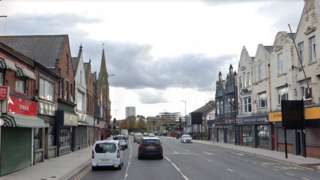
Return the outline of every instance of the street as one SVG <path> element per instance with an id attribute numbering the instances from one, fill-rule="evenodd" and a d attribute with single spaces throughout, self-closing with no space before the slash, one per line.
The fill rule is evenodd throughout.
<path id="1" fill-rule="evenodd" d="M 164 151 L 164 160 L 138 160 L 137 155 L 137 144 L 130 139 L 130 143 L 129 147 L 125 152 L 125 164 L 121 170 L 115 170 L 110 168 L 98 170 L 88 174 L 81 180 L 98 180 L 102 179 L 115 180 L 198 180 L 227 180 L 231 179 L 248 180 L 264 179 L 289 180 L 297 179 L 302 180 L 318 180 L 320 176 L 320 172 L 314 169 L 302 167 L 292 164 L 270 160 L 263 157 L 223 148 L 199 143 L 185 144 L 181 144 L 177 139 L 164 137 L 161 139 Z"/>

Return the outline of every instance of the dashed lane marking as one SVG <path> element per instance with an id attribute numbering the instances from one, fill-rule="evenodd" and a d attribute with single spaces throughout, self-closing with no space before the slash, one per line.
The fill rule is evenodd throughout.
<path id="1" fill-rule="evenodd" d="M 126 180 L 128 177 L 128 171 L 131 164 L 132 154 L 133 145 L 134 144 L 130 143 L 131 144 L 129 150 L 130 148 L 129 153 L 129 158 L 128 163 L 126 169 L 125 175 L 123 180 Z"/>
<path id="2" fill-rule="evenodd" d="M 228 171 L 232 173 L 233 171 L 233 169 L 229 168 L 227 168 L 227 172 Z"/>
<path id="3" fill-rule="evenodd" d="M 165 159 L 176 169 L 183 178 L 185 180 L 189 180 L 189 178 L 185 175 L 183 173 L 179 167 L 174 163 L 166 156 L 165 155 Z"/>
<path id="4" fill-rule="evenodd" d="M 310 180 L 310 179 L 306 177 L 302 177 L 302 180 Z"/>
<path id="5" fill-rule="evenodd" d="M 294 177 L 292 176 L 295 176 L 295 174 L 287 172 L 286 171 L 286 175 Z"/>
<path id="6" fill-rule="evenodd" d="M 205 154 L 209 156 L 213 155 L 213 153 L 208 152 L 204 151 L 203 154 Z"/>

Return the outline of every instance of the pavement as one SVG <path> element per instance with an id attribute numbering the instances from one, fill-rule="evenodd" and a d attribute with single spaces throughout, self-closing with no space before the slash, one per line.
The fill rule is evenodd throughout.
<path id="1" fill-rule="evenodd" d="M 91 153 L 92 147 L 87 147 L 89 148 L 82 149 L 65 155 L 47 160 L 30 167 L 5 176 L 0 177 L 0 180 L 60 180 L 79 179 L 77 176 L 89 165 L 91 157 Z"/>
<path id="2" fill-rule="evenodd" d="M 210 144 L 210 142 L 198 142 L 187 144 L 180 143 L 179 140 L 172 138 L 165 138 L 161 137 L 164 153 L 164 160 L 138 160 L 137 155 L 138 145 L 134 143 L 130 139 L 129 148 L 125 152 L 125 164 L 121 171 L 111 168 L 101 169 L 97 171 L 91 171 L 81 180 L 98 180 L 102 179 L 115 180 L 213 180 L 229 180 L 233 179 L 242 180 L 254 180 L 259 179 L 274 180 L 319 180 L 320 174 L 320 170 L 304 167 L 294 163 L 290 163 L 263 155 L 256 154 L 235 149 Z"/>
<path id="3" fill-rule="evenodd" d="M 293 163 L 304 166 L 320 165 L 320 159 L 307 157 L 307 158 L 300 156 L 288 153 L 288 158 L 285 158 L 285 153 L 283 152 L 269 150 L 265 149 L 242 146 L 231 144 L 221 143 L 209 141 L 199 140 L 194 140 L 194 142 L 204 144 L 212 145 L 220 147 L 244 152 L 258 155 L 262 156 L 276 160 L 284 161 L 289 163 Z"/>

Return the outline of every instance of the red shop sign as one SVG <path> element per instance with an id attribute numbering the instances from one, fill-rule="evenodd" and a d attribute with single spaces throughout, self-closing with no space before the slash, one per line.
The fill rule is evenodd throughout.
<path id="1" fill-rule="evenodd" d="M 0 86 L 0 100 L 3 100 L 7 98 L 8 96 L 9 87 L 7 86 Z"/>
<path id="2" fill-rule="evenodd" d="M 37 102 L 32 101 L 19 98 L 13 97 L 15 96 L 10 96 L 8 100 L 8 111 L 14 114 L 18 114 L 30 116 L 36 116 L 37 114 L 37 110 L 38 106 Z"/>

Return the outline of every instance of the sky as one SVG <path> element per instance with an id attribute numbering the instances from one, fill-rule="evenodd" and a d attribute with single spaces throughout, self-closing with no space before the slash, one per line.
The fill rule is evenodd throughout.
<path id="1" fill-rule="evenodd" d="M 113 75 L 109 78 L 110 86 L 111 110 L 112 116 L 118 119 L 124 119 L 126 106 L 135 106 L 138 115 L 153 116 L 164 111 L 185 113 L 185 101 L 188 113 L 200 107 L 210 100 L 214 100 L 215 84 L 220 70 L 225 77 L 230 63 L 237 69 L 240 54 L 242 47 L 246 46 L 251 56 L 255 55 L 258 44 L 272 45 L 277 31 L 288 31 L 287 23 L 292 25 L 296 29 L 304 4 L 303 0 L 161 0 L 37 0 L 1 0 L 0 5 L 0 15 L 8 15 L 7 19 L 0 19 L 0 34 L 5 35 L 54 34 L 69 34 L 72 55 L 76 55 L 81 43 L 83 46 L 85 62 L 90 60 L 93 64 L 93 71 L 99 71 L 102 48 L 106 51 L 108 72 Z"/>

